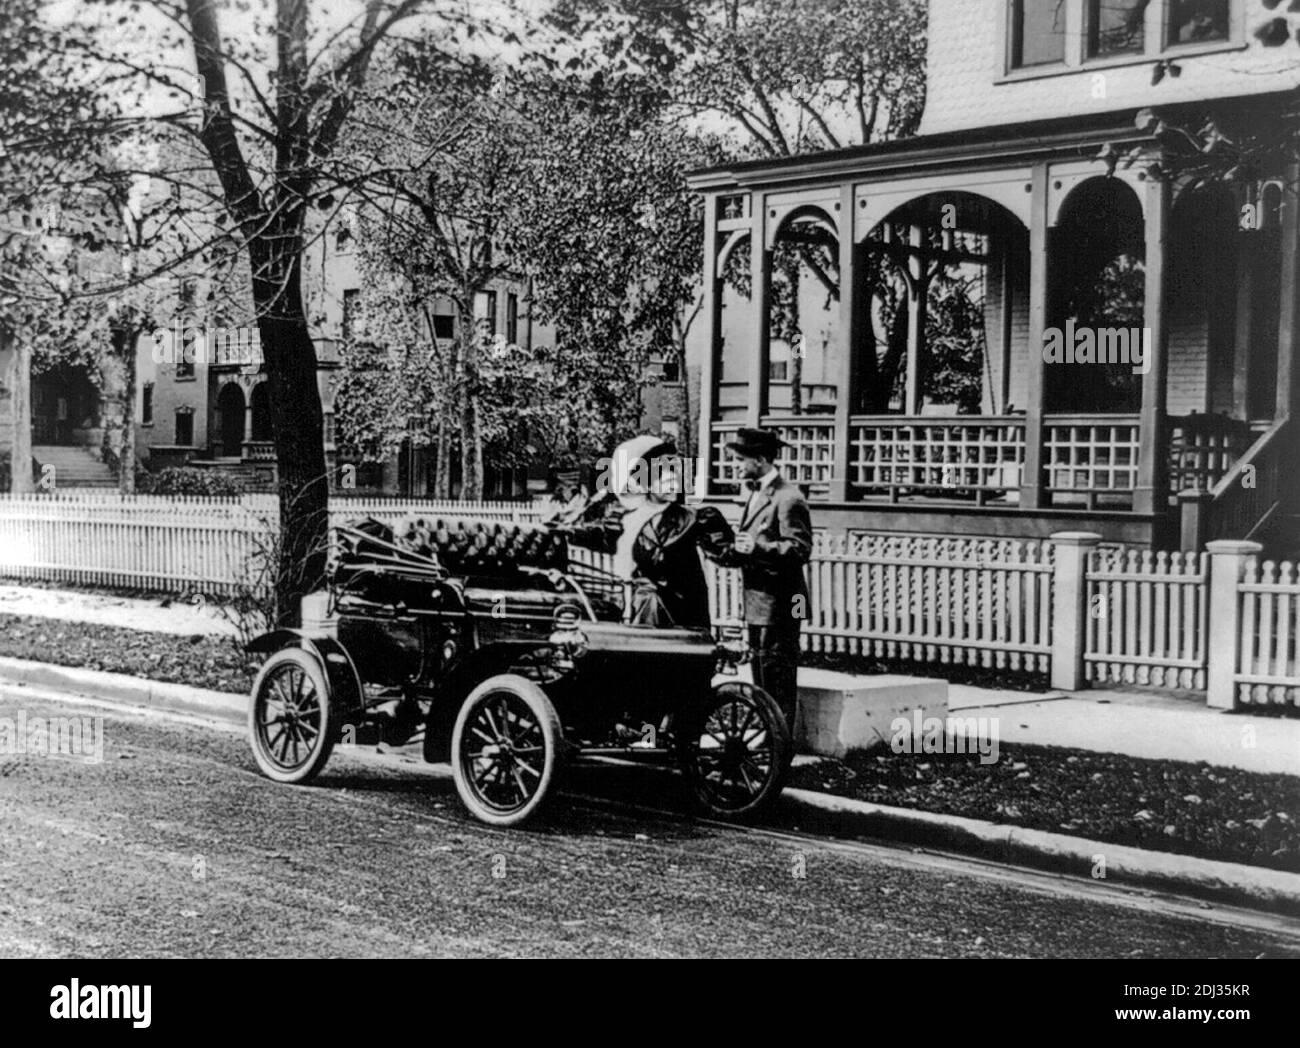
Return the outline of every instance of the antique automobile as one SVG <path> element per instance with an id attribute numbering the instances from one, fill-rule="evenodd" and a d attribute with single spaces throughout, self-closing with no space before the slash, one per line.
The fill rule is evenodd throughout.
<path id="1" fill-rule="evenodd" d="M 303 629 L 279 629 L 255 639 L 248 648 L 268 655 L 253 685 L 248 724 L 252 749 L 261 772 L 278 782 L 307 783 L 323 769 L 335 745 L 345 743 L 422 744 L 427 762 L 450 761 L 458 796 L 475 817 L 493 825 L 515 825 L 531 817 L 550 795 L 568 763 L 579 758 L 614 757 L 677 763 L 689 783 L 688 793 L 705 814 L 739 820 L 757 817 L 778 797 L 788 773 L 793 746 L 779 707 L 765 691 L 737 679 L 714 683 L 748 657 L 747 647 L 737 638 L 718 639 L 707 629 L 655 628 L 624 622 L 625 586 L 594 566 L 572 562 L 564 536 L 541 527 L 408 518 L 392 528 L 372 518 L 336 529 L 328 591 L 304 598 Z"/>

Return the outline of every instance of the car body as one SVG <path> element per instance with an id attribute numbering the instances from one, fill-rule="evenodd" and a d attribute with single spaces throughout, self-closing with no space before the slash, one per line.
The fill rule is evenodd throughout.
<path id="1" fill-rule="evenodd" d="M 522 823 L 543 804 L 563 766 L 577 758 L 618 754 L 680 765 L 701 808 L 712 815 L 745 819 L 763 812 L 779 794 L 790 765 L 789 731 L 774 701 L 761 689 L 737 680 L 714 683 L 719 670 L 732 672 L 747 655 L 744 645 L 703 629 L 655 628 L 623 622 L 623 583 L 593 568 L 571 564 L 563 537 L 544 528 L 415 519 L 391 529 L 373 518 L 338 529 L 337 547 L 324 620 L 313 628 L 274 631 L 254 640 L 249 649 L 269 655 L 254 684 L 249 716 L 250 739 L 260 770 L 280 782 L 307 782 L 321 772 L 335 743 L 383 739 L 399 743 L 423 737 L 423 754 L 429 762 L 450 761 L 460 798 L 478 819 L 501 826 Z"/>

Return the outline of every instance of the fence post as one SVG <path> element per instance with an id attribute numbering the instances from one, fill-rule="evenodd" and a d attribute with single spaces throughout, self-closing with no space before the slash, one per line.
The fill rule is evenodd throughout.
<path id="1" fill-rule="evenodd" d="M 1089 532 L 1060 532 L 1049 537 L 1055 548 L 1055 560 L 1052 584 L 1051 661 L 1051 687 L 1069 691 L 1081 690 L 1084 682 L 1084 656 L 1086 645 L 1088 619 L 1086 573 L 1088 554 L 1099 543 L 1101 535 Z"/>
<path id="2" fill-rule="evenodd" d="M 1262 544 L 1247 540 L 1218 540 L 1206 544 L 1210 559 L 1206 619 L 1207 636 L 1206 641 L 1207 664 L 1206 679 L 1207 707 L 1232 710 L 1237 702 L 1235 681 L 1240 651 L 1240 626 L 1241 598 L 1239 587 L 1246 559 L 1262 552 Z"/>
<path id="3" fill-rule="evenodd" d="M 1194 552 L 1201 550 L 1207 532 L 1208 516 L 1213 498 L 1212 492 L 1202 489 L 1180 491 L 1178 498 L 1180 509 L 1180 546 L 1183 551 Z"/>

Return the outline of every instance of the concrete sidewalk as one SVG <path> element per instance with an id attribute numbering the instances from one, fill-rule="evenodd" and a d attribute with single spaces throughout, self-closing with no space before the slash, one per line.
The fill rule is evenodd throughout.
<path id="1" fill-rule="evenodd" d="M 1045 693 L 1020 692 L 951 684 L 948 688 L 948 714 L 997 719 L 999 743 L 1022 743 L 1073 748 L 1145 758 L 1207 763 L 1255 772 L 1300 775 L 1300 720 L 1212 710 L 1201 699 L 1180 698 L 1153 692 L 1098 689 L 1071 693 L 1057 691 Z M 800 689 L 851 690 L 860 677 L 805 666 L 799 670 Z M 750 679 L 749 667 L 740 667 L 740 679 Z"/>
<path id="2" fill-rule="evenodd" d="M 1000 742 L 1067 747 L 1146 758 L 1208 763 L 1256 772 L 1300 775 L 1300 720 L 1212 710 L 1199 701 L 1146 692 L 1097 689 L 1074 693 L 1053 692 L 1045 694 L 1006 692 L 961 685 L 949 685 L 949 711 L 957 715 L 998 718 Z"/>
<path id="3" fill-rule="evenodd" d="M 218 609 L 203 601 L 183 602 L 179 596 L 164 603 L 164 598 L 146 599 L 72 590 L 0 584 L 0 613 L 48 618 L 177 635 L 234 635 L 236 631 L 231 623 L 224 619 Z"/>

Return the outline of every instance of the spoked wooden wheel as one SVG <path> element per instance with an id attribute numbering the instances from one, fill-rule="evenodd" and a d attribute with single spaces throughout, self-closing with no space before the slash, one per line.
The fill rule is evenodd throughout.
<path id="1" fill-rule="evenodd" d="M 560 753 L 563 731 L 552 703 L 537 684 L 515 674 L 500 674 L 480 684 L 465 700 L 457 717 L 452 737 L 453 774 L 458 794 L 472 814 L 485 823 L 504 826 L 515 825 L 527 820 L 544 801 L 553 780 Z"/>
<path id="2" fill-rule="evenodd" d="M 778 798 L 788 775 L 793 747 L 785 720 L 775 701 L 763 689 L 741 682 L 729 682 L 716 687 L 704 709 L 686 717 L 686 728 L 679 741 L 682 763 L 696 801 L 709 815 L 742 820 L 760 815 Z"/>
<path id="3" fill-rule="evenodd" d="M 273 654 L 262 667 L 254 684 L 249 713 L 250 743 L 259 768 L 268 778 L 285 783 L 304 783 L 315 777 L 325 765 L 333 748 L 329 687 L 324 674 L 316 660 L 301 649 L 287 648 Z"/>

